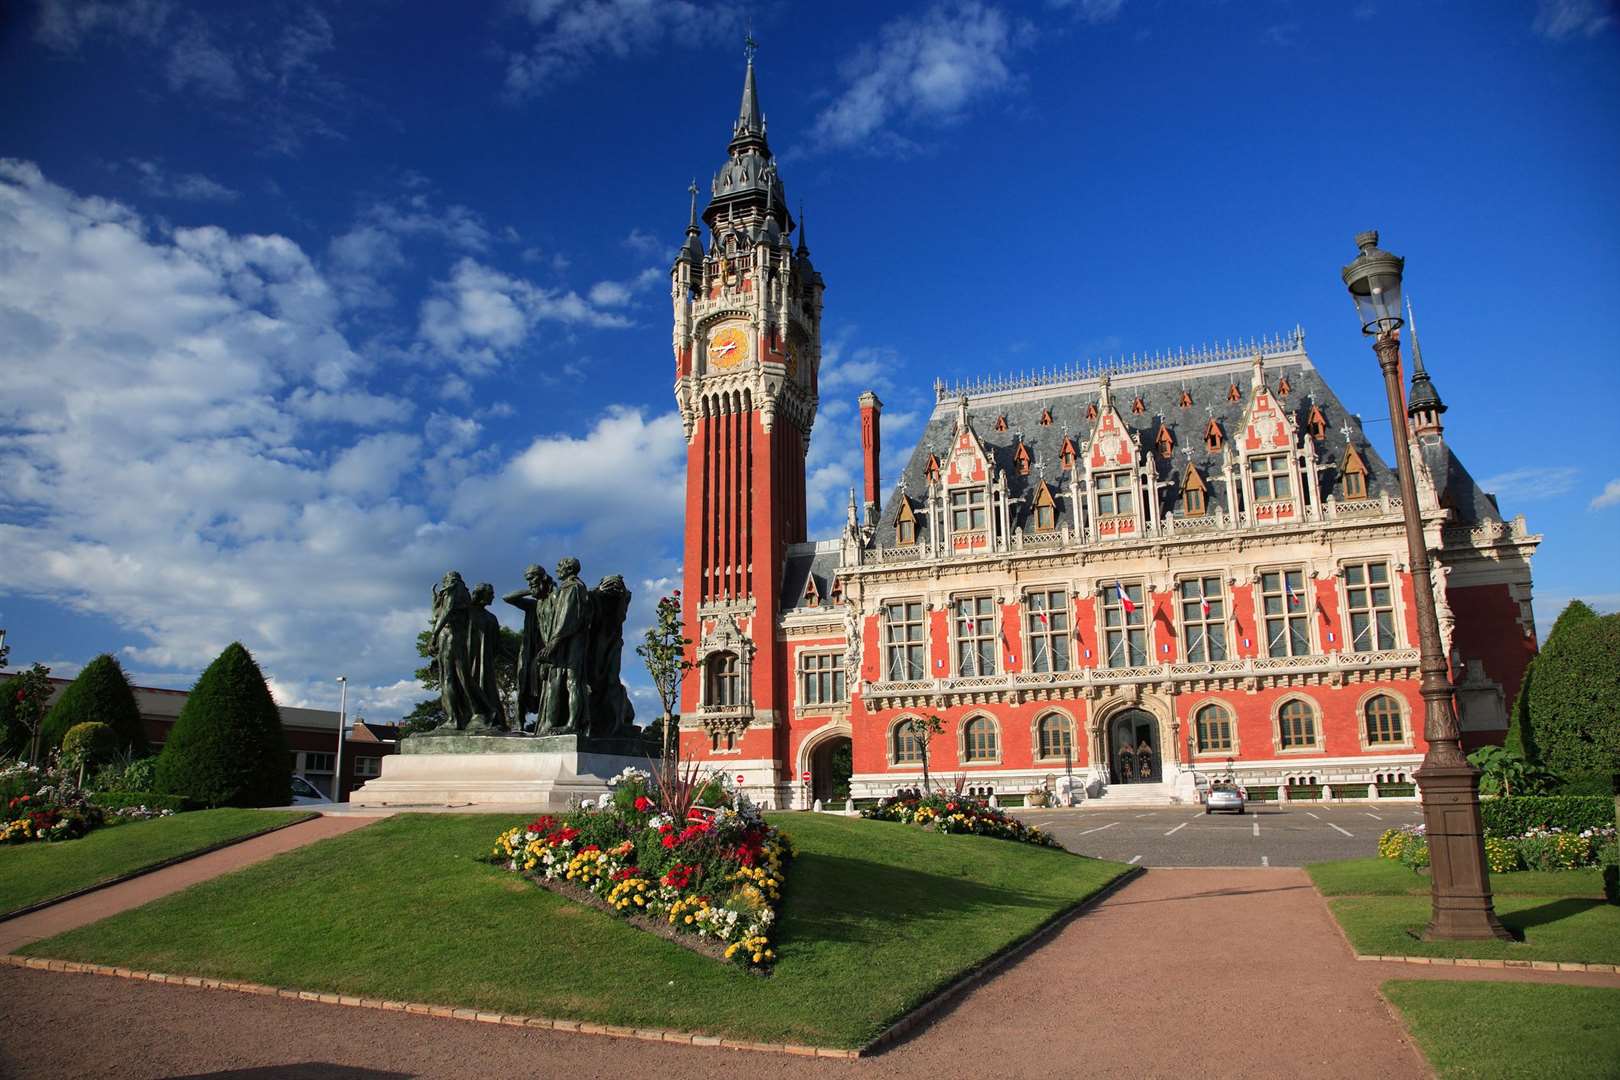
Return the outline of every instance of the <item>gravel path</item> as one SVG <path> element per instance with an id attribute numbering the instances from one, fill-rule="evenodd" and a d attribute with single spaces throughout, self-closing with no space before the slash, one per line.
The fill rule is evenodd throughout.
<path id="1" fill-rule="evenodd" d="M 1301 870 L 1156 870 L 1133 882 L 1019 964 L 979 987 L 931 1026 L 878 1057 L 852 1062 L 814 1060 L 529 1030 L 81 975 L 0 968 L 0 1075 L 22 1077 L 495 1077 L 516 1076 L 705 1078 L 742 1070 L 778 1077 L 993 1075 L 1002 1077 L 1299 1075 L 1397 1080 L 1429 1073 L 1375 990 L 1385 978 L 1501 979 L 1618 985 L 1615 977 L 1355 962 Z"/>
<path id="2" fill-rule="evenodd" d="M 373 822 L 375 817 L 319 817 L 268 833 L 133 879 L 0 923 L 0 953 L 9 953 L 30 942 L 55 935 L 144 904 L 213 877 L 244 867 L 309 843 L 350 832 Z"/>

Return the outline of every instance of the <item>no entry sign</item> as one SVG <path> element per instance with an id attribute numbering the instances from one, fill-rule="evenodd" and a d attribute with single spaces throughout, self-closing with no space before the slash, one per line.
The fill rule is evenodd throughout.
<path id="1" fill-rule="evenodd" d="M 810 771 L 806 770 L 801 773 L 801 781 L 807 783 L 811 781 L 811 775 Z"/>

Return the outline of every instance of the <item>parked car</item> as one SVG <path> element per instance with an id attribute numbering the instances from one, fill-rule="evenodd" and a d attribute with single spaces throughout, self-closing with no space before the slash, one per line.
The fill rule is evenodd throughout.
<path id="1" fill-rule="evenodd" d="M 1233 811 L 1240 815 L 1245 814 L 1246 792 L 1236 784 L 1217 782 L 1211 786 L 1205 802 L 1205 814 L 1209 814 L 1217 810 Z"/>
<path id="2" fill-rule="evenodd" d="M 331 804 L 331 800 L 302 775 L 294 774 L 291 779 L 291 805 L 301 805 Z"/>

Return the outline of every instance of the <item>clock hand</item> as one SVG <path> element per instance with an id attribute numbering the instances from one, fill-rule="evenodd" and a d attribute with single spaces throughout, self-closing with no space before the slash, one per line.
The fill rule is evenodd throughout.
<path id="1" fill-rule="evenodd" d="M 728 342 L 723 345 L 715 346 L 713 350 L 718 354 L 723 355 L 734 351 L 737 347 L 736 342 Z"/>

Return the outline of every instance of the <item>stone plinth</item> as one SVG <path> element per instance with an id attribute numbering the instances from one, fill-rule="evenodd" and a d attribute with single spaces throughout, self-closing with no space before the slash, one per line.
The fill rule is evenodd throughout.
<path id="1" fill-rule="evenodd" d="M 608 791 L 608 781 L 627 767 L 648 768 L 649 760 L 640 739 L 584 740 L 572 735 L 530 736 L 511 734 L 472 735 L 458 733 L 410 735 L 401 742 L 400 753 L 381 758 L 382 774 L 354 792 L 349 801 L 356 806 L 429 807 L 481 805 L 523 805 L 543 809 L 563 810 L 572 802 L 595 799 Z"/>

